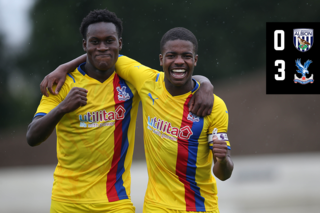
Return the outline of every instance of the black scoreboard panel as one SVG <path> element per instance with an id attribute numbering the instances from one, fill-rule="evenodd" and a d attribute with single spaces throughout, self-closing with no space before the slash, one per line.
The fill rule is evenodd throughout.
<path id="1" fill-rule="evenodd" d="M 300 22 L 295 23 L 291 22 L 286 23 L 280 22 L 275 23 L 266 23 L 266 89 L 267 94 L 320 94 L 320 27 L 320 23 L 316 22 L 310 22 L 306 23 Z M 317 35 L 319 35 L 319 41 L 317 41 Z"/>

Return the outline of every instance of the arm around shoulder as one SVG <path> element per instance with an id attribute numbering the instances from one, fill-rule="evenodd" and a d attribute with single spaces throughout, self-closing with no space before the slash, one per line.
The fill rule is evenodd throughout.
<path id="1" fill-rule="evenodd" d="M 200 87 L 198 91 L 194 94 L 189 102 L 189 111 L 198 116 L 204 117 L 205 116 L 211 114 L 212 109 L 214 100 L 213 94 L 213 90 L 214 88 L 209 79 L 203 76 L 199 75 L 196 75 L 192 77 L 200 83 Z"/>
<path id="2" fill-rule="evenodd" d="M 65 81 L 65 80 L 67 73 L 69 73 L 73 71 L 77 68 L 77 66 L 86 61 L 86 54 L 84 54 L 64 64 L 60 65 L 53 71 L 46 76 L 45 77 L 42 81 L 40 85 L 40 87 L 41 93 L 47 97 L 49 96 L 48 92 L 47 91 L 47 87 L 51 94 L 56 95 L 58 94 Z M 54 84 L 58 84 L 57 85 L 55 92 L 53 92 L 53 86 Z"/>
<path id="3" fill-rule="evenodd" d="M 150 68 L 144 65 L 143 65 L 137 61 L 126 56 L 122 55 L 122 56 L 118 58 L 118 60 L 115 65 L 116 71 L 117 74 L 126 81 L 130 82 L 135 88 L 139 91 L 144 82 L 156 76 L 159 72 L 159 71 Z"/>

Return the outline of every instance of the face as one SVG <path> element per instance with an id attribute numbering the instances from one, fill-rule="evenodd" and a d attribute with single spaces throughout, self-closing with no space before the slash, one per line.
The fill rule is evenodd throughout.
<path id="1" fill-rule="evenodd" d="M 87 38 L 83 40 L 83 48 L 87 53 L 87 63 L 90 63 L 96 70 L 106 71 L 112 68 L 115 64 L 118 58 L 119 52 L 122 47 L 122 38 L 119 39 L 117 34 L 116 27 L 113 23 L 105 22 L 100 22 L 98 23 L 90 24 L 87 29 Z"/>
<path id="2" fill-rule="evenodd" d="M 166 42 L 163 48 L 162 54 L 159 55 L 160 61 L 160 65 L 162 66 L 165 73 L 165 80 L 166 82 L 175 86 L 183 86 L 189 84 L 192 80 L 192 76 L 195 65 L 196 66 L 198 58 L 194 51 L 194 46 L 191 41 L 179 40 L 171 40 Z"/>

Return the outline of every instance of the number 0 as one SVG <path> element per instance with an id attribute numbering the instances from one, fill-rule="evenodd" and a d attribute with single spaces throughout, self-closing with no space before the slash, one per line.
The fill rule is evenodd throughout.
<path id="1" fill-rule="evenodd" d="M 274 48 L 276 51 L 280 51 L 284 50 L 284 31 L 282 30 L 275 30 L 274 35 Z M 280 34 L 281 44 L 281 46 L 279 46 L 278 37 L 279 33 Z"/>
<path id="2" fill-rule="evenodd" d="M 275 62 L 275 66 L 278 66 L 280 63 L 280 68 L 278 68 L 278 72 L 280 72 L 280 76 L 279 74 L 275 74 L 275 80 L 279 81 L 283 81 L 285 78 L 285 61 L 283 60 L 276 60 Z"/>

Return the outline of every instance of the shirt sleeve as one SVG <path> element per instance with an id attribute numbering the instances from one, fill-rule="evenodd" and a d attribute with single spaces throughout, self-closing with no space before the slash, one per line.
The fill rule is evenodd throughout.
<path id="1" fill-rule="evenodd" d="M 116 64 L 116 71 L 120 77 L 124 79 L 126 81 L 130 82 L 138 91 L 139 92 L 144 84 L 145 81 L 152 78 L 160 72 L 143 65 L 140 63 L 126 56 L 122 55 L 120 55 Z"/>
<path id="2" fill-rule="evenodd" d="M 53 95 L 49 92 L 48 91 L 49 97 L 47 97 L 43 95 L 41 99 L 40 103 L 34 116 L 35 117 L 40 116 L 44 116 L 49 113 L 49 112 L 60 104 L 64 99 L 67 93 L 66 92 L 67 88 L 66 84 L 64 84 L 60 91 L 58 95 Z M 55 91 L 56 85 L 54 85 L 52 90 Z"/>
<path id="3" fill-rule="evenodd" d="M 228 111 L 226 105 L 222 99 L 215 95 L 214 96 L 214 104 L 211 115 L 210 116 L 211 120 L 210 123 L 211 123 L 207 134 L 209 135 L 212 134 L 213 131 L 216 127 L 217 131 L 218 135 L 217 135 L 220 140 L 222 140 L 226 141 L 229 150 L 230 149 L 230 143 L 227 135 L 228 127 L 229 116 Z"/>

